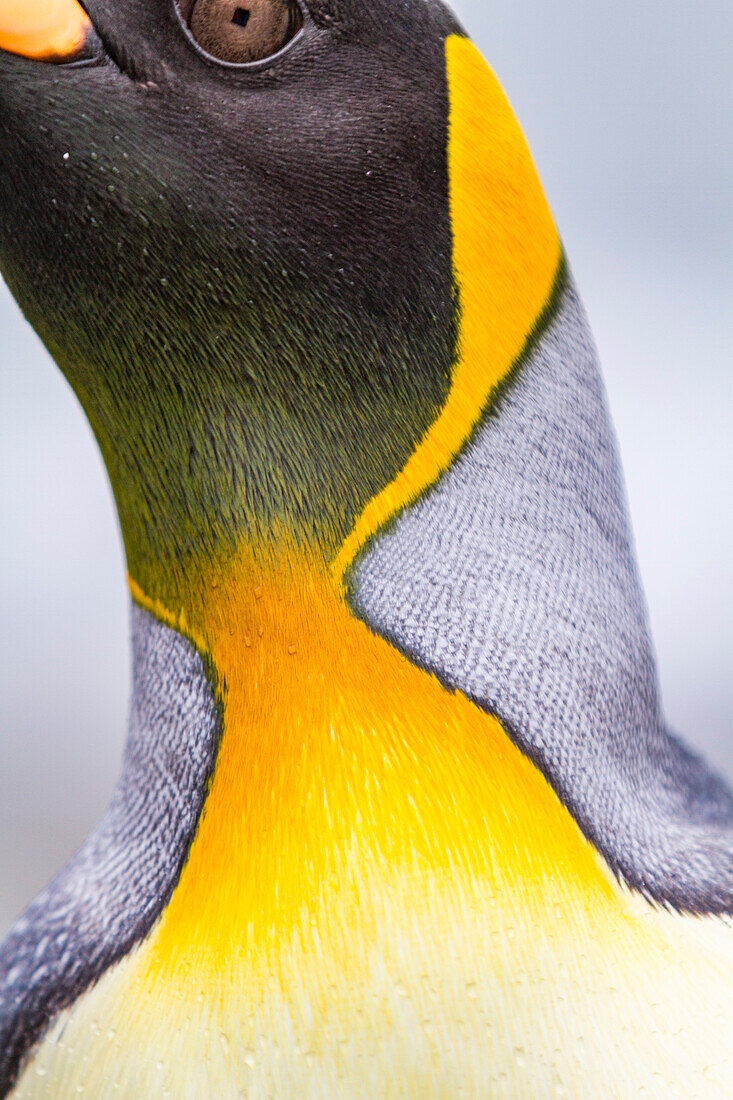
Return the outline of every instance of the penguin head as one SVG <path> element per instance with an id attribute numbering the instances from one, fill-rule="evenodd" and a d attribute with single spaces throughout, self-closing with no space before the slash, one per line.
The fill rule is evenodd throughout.
<path id="1" fill-rule="evenodd" d="M 446 158 L 448 127 L 445 39 L 458 29 L 447 9 L 432 0 L 252 0 L 245 6 L 224 0 L 91 0 L 57 0 L 74 29 L 66 49 L 43 55 L 42 37 L 11 35 L 14 0 L 0 2 L 0 268 L 14 295 L 73 386 L 91 420 L 111 476 L 132 568 L 145 572 L 146 561 L 198 551 L 207 540 L 280 525 L 333 549 L 362 505 L 400 469 L 444 398 L 457 343 Z"/>

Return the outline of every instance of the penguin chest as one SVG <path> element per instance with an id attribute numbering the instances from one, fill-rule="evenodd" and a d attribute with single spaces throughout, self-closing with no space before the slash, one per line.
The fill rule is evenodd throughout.
<path id="1" fill-rule="evenodd" d="M 648 915 L 630 901 L 614 914 L 589 905 L 564 905 L 559 889 L 546 906 L 495 897 L 464 880 L 427 880 L 415 872 L 379 884 L 365 880 L 313 904 L 292 927 L 247 952 L 231 944 L 227 969 L 217 957 L 181 955 L 162 966 L 155 937 L 122 962 L 56 1022 L 20 1081 L 15 1098 L 74 1097 L 198 1100 L 202 1097 L 367 1100 L 396 1097 L 452 1100 L 456 1097 L 632 1096 L 644 1088 L 649 1096 L 728 1096 L 732 1086 L 730 985 L 730 929 L 686 926 L 669 914 Z"/>
<path id="2" fill-rule="evenodd" d="M 544 779 L 511 742 L 498 722 L 406 660 L 316 589 L 296 616 L 277 598 L 260 623 L 245 606 L 209 635 L 222 686 L 224 728 L 217 766 L 190 856 L 169 905 L 146 941 L 57 1019 L 19 1082 L 15 1096 L 172 1098 L 344 1098 L 628 1095 L 643 1086 L 656 1095 L 722 1095 L 732 1082 L 726 1034 L 732 1023 L 728 982 L 733 956 L 730 929 L 660 913 L 622 893 Z"/>

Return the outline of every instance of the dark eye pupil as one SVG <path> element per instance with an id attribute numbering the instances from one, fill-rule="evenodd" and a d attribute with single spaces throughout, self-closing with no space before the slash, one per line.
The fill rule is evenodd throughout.
<path id="1" fill-rule="evenodd" d="M 247 26 L 250 16 L 250 11 L 239 6 L 235 11 L 232 19 L 232 23 L 243 28 Z"/>

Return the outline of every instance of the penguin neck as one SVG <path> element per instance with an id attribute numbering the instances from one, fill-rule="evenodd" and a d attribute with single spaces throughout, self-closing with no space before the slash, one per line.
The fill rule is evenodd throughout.
<path id="1" fill-rule="evenodd" d="M 385 381 L 375 364 L 365 357 L 361 378 L 349 381 L 343 371 L 334 380 L 335 365 L 313 348 L 302 370 L 311 376 L 306 385 L 273 368 L 269 380 L 247 387 L 245 366 L 229 378 L 222 363 L 156 368 L 155 378 L 147 381 L 142 367 L 130 372 L 134 385 L 95 382 L 94 391 L 76 386 L 100 445 L 116 499 L 130 575 L 150 599 L 161 601 L 172 613 L 201 604 L 210 582 L 229 570 L 236 559 L 247 573 L 258 559 L 280 564 L 292 553 L 325 570 L 369 501 L 400 472 L 446 399 L 453 353 L 450 332 L 447 339 L 433 339 L 431 349 L 392 344 L 392 356 L 407 365 Z M 319 377 L 327 380 L 314 389 L 310 382 Z"/>
<path id="2" fill-rule="evenodd" d="M 247 295 L 232 282 L 236 314 L 225 304 L 217 316 L 216 340 L 191 329 L 191 307 L 178 319 L 176 302 L 190 300 L 173 286 L 148 306 L 151 333 L 165 310 L 179 322 L 165 327 L 176 339 L 151 345 L 149 361 L 126 362 L 128 341 L 104 336 L 108 371 L 74 363 L 74 382 L 101 444 L 118 504 L 135 599 L 190 640 L 210 661 L 223 705 L 223 740 L 217 775 L 229 775 L 220 806 L 238 805 L 247 776 L 254 791 L 270 763 L 274 745 L 307 718 L 316 750 L 331 752 L 331 731 L 342 728 L 357 749 L 376 722 L 369 691 L 391 680 L 395 705 L 379 718 L 385 737 L 391 737 L 405 691 L 414 693 L 416 715 L 424 711 L 425 674 L 401 688 L 399 670 L 409 662 L 354 615 L 345 594 L 353 563 L 402 514 L 434 488 L 468 443 L 487 408 L 527 354 L 554 311 L 565 270 L 557 231 L 523 137 L 496 80 L 470 44 L 452 39 L 448 46 L 452 125 L 449 149 L 451 264 L 438 247 L 431 254 L 419 295 L 404 290 L 379 311 L 335 292 L 313 295 L 312 285 L 277 285 L 250 272 Z M 242 748 L 249 756 L 229 772 L 223 762 Z M 280 755 L 286 764 L 302 751 L 302 739 Z M 453 719 L 443 715 L 433 731 L 439 740 Z M 343 699 L 351 695 L 360 705 L 343 714 Z M 258 752 L 254 743 L 270 731 Z"/>
<path id="3" fill-rule="evenodd" d="M 192 639 L 214 670 L 221 713 L 221 739 L 203 813 L 182 877 L 155 935 L 147 960 L 152 975 L 170 977 L 174 958 L 185 968 L 203 966 L 212 984 L 224 981 L 233 963 L 251 957 L 276 937 L 295 934 L 319 907 L 343 909 L 344 926 L 368 928 L 377 919 L 367 898 L 378 904 L 387 880 L 401 890 L 426 889 L 415 880 L 415 866 L 422 865 L 438 887 L 457 864 L 470 882 L 490 874 L 495 891 L 513 895 L 525 880 L 546 888 L 569 848 L 574 873 L 602 898 L 609 889 L 590 852 L 536 770 L 511 743 L 497 720 L 443 687 L 352 614 L 335 577 L 318 558 L 292 546 L 287 553 L 246 546 L 206 577 L 191 598 L 190 610 L 168 624 Z M 133 587 L 134 596 L 160 620 L 170 614 Z M 361 902 L 349 901 L 351 881 Z M 526 841 L 515 854 L 517 830 Z M 451 775 L 449 798 L 443 780 Z M 491 845 L 476 842 L 486 834 Z"/>

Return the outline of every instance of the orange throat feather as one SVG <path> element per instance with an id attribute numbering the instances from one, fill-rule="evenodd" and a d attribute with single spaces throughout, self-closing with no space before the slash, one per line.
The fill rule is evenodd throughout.
<path id="1" fill-rule="evenodd" d="M 432 891 L 468 891 L 484 898 L 510 894 L 540 908 L 557 890 L 558 876 L 587 901 L 609 902 L 615 893 L 597 857 L 544 779 L 508 738 L 498 721 L 418 668 L 352 616 L 324 569 L 293 557 L 280 568 L 240 559 L 227 575 L 209 582 L 200 639 L 218 672 L 223 714 L 223 733 L 218 762 L 199 829 L 179 885 L 153 939 L 150 966 L 178 973 L 203 964 L 207 972 L 228 970 L 237 961 L 258 959 L 273 967 L 290 937 L 311 937 L 327 912 L 345 911 L 367 940 L 381 918 L 380 909 L 397 884 L 409 883 L 414 905 L 427 904 Z"/>

